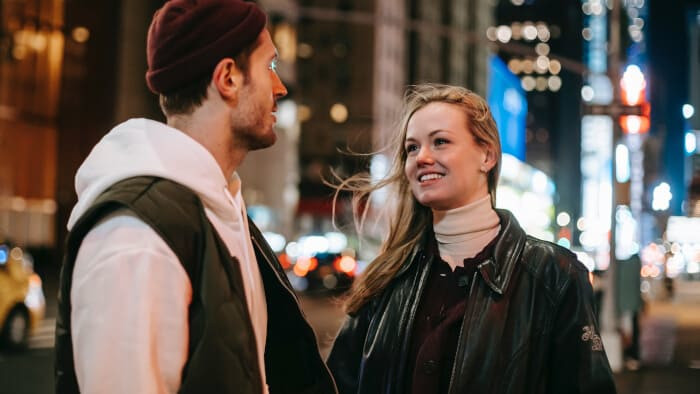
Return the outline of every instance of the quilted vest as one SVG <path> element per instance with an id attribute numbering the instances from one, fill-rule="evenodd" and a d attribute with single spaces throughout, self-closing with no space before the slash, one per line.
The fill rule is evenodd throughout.
<path id="1" fill-rule="evenodd" d="M 56 359 L 55 363 L 56 393 L 79 393 L 74 367 L 70 323 L 71 310 L 70 291 L 75 260 L 82 240 L 97 223 L 111 213 L 121 209 L 128 209 L 156 231 L 180 260 L 191 281 L 193 298 L 189 310 L 189 333 L 188 358 L 182 372 L 180 393 L 262 393 L 262 380 L 257 359 L 256 343 L 247 305 L 238 261 L 232 256 L 206 217 L 201 201 L 190 189 L 166 179 L 151 177 L 135 177 L 118 182 L 102 193 L 78 221 L 68 235 L 60 279 L 56 328 Z M 265 352 L 265 362 L 270 393 L 336 393 L 335 384 L 320 356 L 313 331 L 304 318 L 286 277 L 258 229 L 249 221 L 250 231 L 268 302 L 268 337 Z"/>

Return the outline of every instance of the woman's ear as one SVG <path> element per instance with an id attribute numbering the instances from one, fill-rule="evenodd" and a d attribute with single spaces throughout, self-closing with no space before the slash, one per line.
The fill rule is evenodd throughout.
<path id="1" fill-rule="evenodd" d="M 243 74 L 239 68 L 236 65 L 234 60 L 230 58 L 224 58 L 216 64 L 212 77 L 212 84 L 224 99 L 235 100 L 242 85 L 243 79 Z"/>
<path id="2" fill-rule="evenodd" d="M 484 147 L 484 153 L 485 153 L 483 161 L 481 165 L 481 172 L 488 173 L 496 164 L 497 160 L 497 156 L 494 150 L 491 146 Z"/>

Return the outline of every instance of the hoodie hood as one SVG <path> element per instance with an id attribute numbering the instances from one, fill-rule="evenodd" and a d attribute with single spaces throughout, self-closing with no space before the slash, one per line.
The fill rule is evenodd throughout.
<path id="1" fill-rule="evenodd" d="M 75 180 L 75 185 L 78 201 L 72 211 L 67 225 L 69 230 L 102 192 L 115 183 L 128 178 L 138 176 L 153 176 L 165 178 L 181 184 L 193 190 L 202 200 L 204 204 L 218 216 L 224 219 L 233 219 L 234 214 L 228 192 L 229 181 L 212 155 L 199 143 L 183 132 L 159 122 L 146 119 L 132 119 L 117 126 L 101 139 L 78 169 Z M 240 183 L 236 182 L 238 189 Z"/>

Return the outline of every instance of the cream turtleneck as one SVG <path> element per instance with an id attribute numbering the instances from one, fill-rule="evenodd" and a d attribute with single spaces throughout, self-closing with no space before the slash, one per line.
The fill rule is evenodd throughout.
<path id="1" fill-rule="evenodd" d="M 491 205 L 490 194 L 485 197 L 461 207 L 449 210 L 433 210 L 433 226 L 438 245 L 440 255 L 450 266 L 453 270 L 458 266 L 463 266 L 464 259 L 474 257 L 498 235 L 500 228 L 500 219 Z"/>

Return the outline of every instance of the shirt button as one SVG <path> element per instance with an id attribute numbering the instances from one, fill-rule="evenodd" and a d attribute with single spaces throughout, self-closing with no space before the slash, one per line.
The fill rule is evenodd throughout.
<path id="1" fill-rule="evenodd" d="M 437 363 L 433 360 L 429 360 L 423 363 L 423 372 L 427 375 L 431 375 L 435 373 L 437 369 Z"/>

